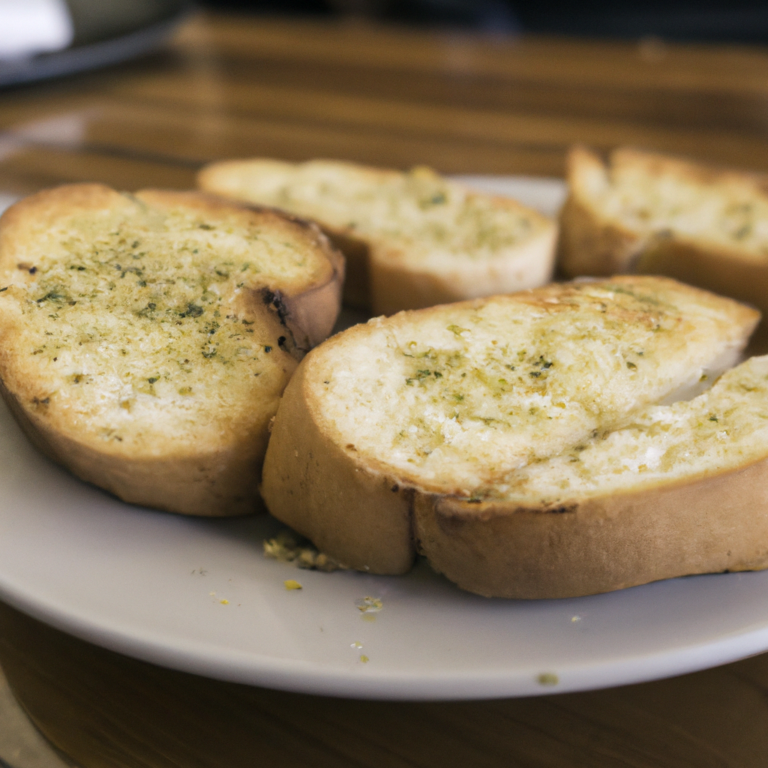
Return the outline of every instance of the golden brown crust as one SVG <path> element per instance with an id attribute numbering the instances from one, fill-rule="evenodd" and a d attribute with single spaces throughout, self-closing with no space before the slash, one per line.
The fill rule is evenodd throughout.
<path id="1" fill-rule="evenodd" d="M 250 513 L 263 507 L 257 491 L 268 435 L 268 427 L 282 391 L 304 351 L 329 335 L 339 310 L 344 261 L 315 225 L 271 210 L 240 205 L 198 193 L 147 191 L 127 196 L 100 185 L 73 185 L 40 192 L 11 207 L 0 220 L 0 329 L 0 373 L 2 395 L 27 434 L 39 449 L 82 479 L 99 486 L 129 502 L 192 515 L 233 515 Z M 243 393 L 251 392 L 255 399 L 237 405 L 236 414 L 220 413 L 209 403 L 192 433 L 186 425 L 174 432 L 174 418 L 195 424 L 190 409 L 197 400 L 174 396 L 166 407 L 153 396 L 151 406 L 157 410 L 157 424 L 137 421 L 135 434 L 126 410 L 132 402 L 116 403 L 106 426 L 96 417 L 109 393 L 89 401 L 79 400 L 81 386 L 65 392 L 74 377 L 62 368 L 68 354 L 76 360 L 77 349 L 37 356 L 20 345 L 32 322 L 40 321 L 41 314 L 24 310 L 27 295 L 44 276 L 38 239 L 81 214 L 109 217 L 116 210 L 136 211 L 144 205 L 153 217 L 175 209 L 197 215 L 215 225 L 226 220 L 236 233 L 238 221 L 276 234 L 310 256 L 315 267 L 303 277 L 291 274 L 287 280 L 246 278 L 225 297 L 227 310 L 243 320 L 243 352 L 250 356 L 260 349 L 265 364 L 255 374 L 242 372 Z M 102 433 L 119 421 L 124 437 L 106 440 Z M 76 370 L 89 368 L 89 350 Z M 117 351 L 107 343 L 104 360 Z M 197 339 L 203 329 L 188 327 Z M 89 376 L 77 374 L 73 380 L 85 382 Z M 207 316 L 199 306 L 194 313 Z M 216 323 L 205 333 L 215 333 Z M 175 362 L 171 362 L 171 387 Z M 166 341 L 172 351 L 176 342 Z"/>
<path id="2" fill-rule="evenodd" d="M 508 504 L 473 504 L 449 498 L 418 496 L 415 505 L 415 529 L 419 548 L 435 568 L 463 588 L 481 595 L 514 598 L 566 598 L 610 591 L 680 576 L 727 571 L 754 570 L 768 568 L 768 511 L 765 507 L 764 488 L 768 478 L 768 458 L 746 467 L 700 479 L 632 493 L 590 499 L 547 509 L 527 509 Z"/>
<path id="3" fill-rule="evenodd" d="M 601 221 L 596 215 L 593 208 L 583 202 L 576 193 L 571 193 L 566 200 L 560 214 L 560 235 L 557 248 L 558 269 L 567 277 L 588 276 L 605 276 L 629 272 L 643 246 L 643 239 L 629 230 L 616 224 Z"/>
<path id="4" fill-rule="evenodd" d="M 557 227 L 548 227 L 519 246 L 515 258 L 494 258 L 458 260 L 440 266 L 409 264 L 402 254 L 378 245 L 372 246 L 370 252 L 370 302 L 375 314 L 391 315 L 404 309 L 416 309 L 499 294 L 511 293 L 545 284 L 551 277 L 552 263 L 546 254 L 553 254 L 557 237 Z"/>
<path id="5" fill-rule="evenodd" d="M 599 184 L 607 173 L 607 165 L 597 154 L 582 146 L 575 146 L 569 151 L 566 163 L 568 186 L 568 196 L 559 215 L 560 231 L 557 247 L 557 262 L 559 270 L 567 277 L 586 276 L 606 276 L 630 271 L 633 262 L 643 245 L 643 237 L 612 219 L 606 218 L 593 202 L 591 188 Z"/>
<path id="6" fill-rule="evenodd" d="M 307 377 L 308 365 L 301 364 L 289 384 L 274 424 L 265 462 L 261 492 L 268 508 L 282 521 L 313 541 L 322 552 L 333 552 L 335 559 L 348 566 L 371 573 L 400 574 L 409 571 L 415 556 L 411 527 L 410 492 L 400 487 L 394 479 L 375 470 L 368 462 L 355 460 L 353 446 L 339 446 L 330 437 L 324 423 L 325 417 L 317 397 L 317 382 Z M 333 338 L 326 343 L 334 345 Z"/>

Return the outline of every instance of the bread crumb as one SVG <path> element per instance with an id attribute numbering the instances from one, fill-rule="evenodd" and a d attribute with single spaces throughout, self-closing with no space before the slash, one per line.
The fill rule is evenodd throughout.
<path id="1" fill-rule="evenodd" d="M 553 686 L 559 684 L 559 679 L 557 675 L 553 673 L 548 672 L 539 674 L 537 678 L 537 682 L 541 685 L 546 686 Z"/>
<path id="2" fill-rule="evenodd" d="M 318 551 L 310 541 L 301 537 L 293 531 L 287 528 L 282 530 L 272 539 L 265 539 L 263 543 L 264 556 L 284 562 L 290 562 L 296 564 L 299 568 L 329 572 L 340 570 L 349 570 L 349 568 L 330 556 Z"/>
<path id="3" fill-rule="evenodd" d="M 359 658 L 362 663 L 368 663 L 369 661 L 369 657 L 363 654 L 361 654 Z"/>
<path id="4" fill-rule="evenodd" d="M 382 599 L 373 597 L 367 596 L 356 601 L 355 604 L 358 609 L 361 613 L 368 614 L 377 613 L 382 610 L 383 606 Z"/>
<path id="5" fill-rule="evenodd" d="M 293 590 L 300 590 L 303 588 L 301 584 L 294 580 L 290 579 L 284 581 L 285 588 L 290 591 Z"/>

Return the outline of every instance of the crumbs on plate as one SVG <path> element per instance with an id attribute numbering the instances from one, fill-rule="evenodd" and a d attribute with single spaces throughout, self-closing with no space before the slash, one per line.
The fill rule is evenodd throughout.
<path id="1" fill-rule="evenodd" d="M 349 570 L 349 568 L 331 557 L 318 551 L 310 541 L 300 536 L 288 528 L 282 530 L 273 538 L 264 540 L 263 547 L 265 556 L 284 562 L 291 562 L 304 569 L 317 570 L 328 572 L 339 570 Z"/>
<path id="2" fill-rule="evenodd" d="M 373 597 L 367 596 L 356 601 L 355 604 L 358 609 L 361 613 L 377 613 L 382 610 L 383 606 L 382 599 Z"/>

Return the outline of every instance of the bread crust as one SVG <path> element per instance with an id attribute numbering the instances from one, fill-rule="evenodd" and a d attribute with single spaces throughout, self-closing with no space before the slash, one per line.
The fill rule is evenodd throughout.
<path id="1" fill-rule="evenodd" d="M 679 238 L 657 237 L 650 239 L 637 257 L 634 269 L 639 274 L 663 274 L 687 283 L 733 297 L 757 307 L 764 313 L 768 312 L 768 264 L 747 258 L 736 250 L 712 247 L 703 249 L 700 244 Z"/>
<path id="2" fill-rule="evenodd" d="M 308 386 L 301 370 L 291 382 L 280 417 L 284 425 L 269 445 L 262 491 L 268 507 L 277 512 L 281 520 L 349 566 L 366 572 L 397 575 L 408 572 L 417 553 L 426 557 L 432 567 L 465 590 L 484 596 L 521 599 L 566 598 L 612 591 L 679 576 L 768 568 L 768 507 L 765 503 L 765 486 L 768 481 L 768 457 L 735 470 L 633 492 L 570 501 L 551 507 L 525 507 L 516 503 L 474 502 L 417 488 L 340 450 L 318 426 L 315 408 L 306 408 L 306 396 L 297 400 L 297 389 Z M 300 424 L 307 425 L 303 433 L 294 431 Z M 288 435 L 302 434 L 294 443 Z"/>
<path id="3" fill-rule="evenodd" d="M 566 175 L 568 182 L 568 195 L 559 215 L 559 238 L 557 246 L 557 262 L 559 270 L 567 277 L 586 276 L 604 276 L 629 272 L 634 259 L 642 248 L 643 238 L 614 219 L 605 216 L 593 203 L 591 197 L 591 188 L 605 186 L 606 165 L 597 154 L 580 145 L 569 150 L 566 162 Z"/>
<path id="4" fill-rule="evenodd" d="M 0 220 L 0 281 L 5 288 L 0 295 L 0 393 L 29 438 L 42 452 L 80 478 L 102 488 L 128 502 L 184 514 L 218 516 L 247 514 L 264 508 L 258 493 L 261 466 L 268 439 L 268 428 L 284 386 L 304 352 L 330 333 L 340 307 L 343 259 L 314 224 L 267 209 L 240 205 L 204 194 L 145 190 L 129 197 L 101 185 L 71 185 L 41 192 L 13 205 Z M 82 215 L 107 216 L 120 206 L 161 216 L 174 209 L 212 223 L 245 221 L 282 236 L 310 252 L 317 265 L 314 275 L 292 275 L 289 280 L 249 278 L 233 293 L 227 307 L 258 331 L 255 337 L 244 336 L 244 349 L 254 349 L 254 338 L 285 339 L 267 350 L 264 373 L 256 384 L 244 384 L 243 392 L 256 393 L 257 400 L 238 403 L 238 418 L 225 414 L 200 416 L 200 439 L 164 434 L 175 418 L 190 419 L 191 402 L 180 398 L 157 402 L 157 425 L 135 422 L 141 434 L 131 433 L 130 419 L 122 422 L 126 440 L 104 440 L 100 433 L 112 417 L 109 411 L 93 419 L 87 414 L 98 406 L 77 406 L 62 388 L 61 355 L 43 363 L 20 346 L 28 329 L 21 307 L 40 277 L 38 238 L 64 220 Z M 242 382 L 254 374 L 245 372 L 239 375 Z M 107 344 L 103 355 L 115 354 Z"/>
<path id="5" fill-rule="evenodd" d="M 323 211 L 319 203 L 313 216 L 332 241 L 341 249 L 347 260 L 347 278 L 344 290 L 344 303 L 368 310 L 377 315 L 518 290 L 542 285 L 550 279 L 553 271 L 557 226 L 543 215 L 507 198 L 468 192 L 465 197 L 470 206 L 481 199 L 497 212 L 528 219 L 531 227 L 530 235 L 496 253 L 475 257 L 469 252 L 459 255 L 445 250 L 445 244 L 431 242 L 426 246 L 414 235 L 411 242 L 383 231 L 362 232 L 353 221 L 346 226 L 333 221 L 333 207 Z M 301 167 L 266 159 L 224 161 L 207 166 L 198 175 L 198 187 L 237 199 L 261 201 L 269 195 L 248 190 L 245 181 L 250 174 L 287 178 Z M 330 170 L 335 177 L 364 180 L 370 193 L 380 188 L 382 202 L 388 186 L 400 183 L 409 176 L 399 171 L 362 166 L 342 161 L 316 160 L 307 164 Z M 347 215 L 351 220 L 363 212 L 350 202 Z M 416 169 L 414 173 L 437 180 L 437 174 L 427 169 Z M 441 184 L 459 189 L 457 184 L 440 179 Z M 425 260 L 424 247 L 432 248 L 434 252 Z"/>
<path id="6" fill-rule="evenodd" d="M 415 528 L 419 551 L 427 557 L 434 568 L 465 589 L 485 596 L 513 598 L 566 598 L 616 590 L 680 576 L 729 571 L 759 570 L 768 567 L 768 507 L 765 503 L 765 485 L 768 480 L 768 458 L 732 471 L 630 493 L 576 500 L 550 508 L 526 508 L 513 504 L 491 503 L 470 504 L 457 498 L 417 495 L 414 507 Z"/>
<path id="7" fill-rule="evenodd" d="M 261 492 L 268 509 L 278 512 L 280 520 L 313 541 L 321 551 L 331 552 L 339 562 L 362 571 L 378 574 L 404 574 L 411 568 L 416 553 L 412 532 L 412 490 L 354 455 L 354 446 L 340 446 L 330 438 L 323 410 L 316 396 L 316 382 L 307 376 L 308 366 L 301 364 L 291 379 L 279 410 L 279 425 L 273 429 L 265 462 Z"/>

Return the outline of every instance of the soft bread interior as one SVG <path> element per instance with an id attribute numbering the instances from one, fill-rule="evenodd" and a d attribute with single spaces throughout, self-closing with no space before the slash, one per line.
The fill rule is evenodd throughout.
<path id="1" fill-rule="evenodd" d="M 428 491 L 472 497 L 516 472 L 626 425 L 646 406 L 692 395 L 736 360 L 759 314 L 734 302 L 660 278 L 626 277 L 607 281 L 556 285 L 527 293 L 378 319 L 334 339 L 326 353 L 314 356 L 308 372 L 319 403 L 317 414 L 323 428 L 358 461 Z"/>
<path id="2" fill-rule="evenodd" d="M 523 206 L 499 205 L 496 198 L 472 193 L 461 185 L 450 181 L 426 168 L 417 168 L 407 173 L 375 170 L 336 161 L 315 160 L 300 165 L 269 160 L 221 163 L 200 175 L 204 188 L 234 197 L 281 208 L 316 220 L 335 229 L 385 242 L 407 244 L 410 259 L 443 262 L 447 258 L 486 258 L 517 246 L 552 225 L 546 218 Z"/>
<path id="3" fill-rule="evenodd" d="M 744 353 L 742 344 L 732 346 L 723 346 L 720 354 L 712 358 L 705 367 L 699 371 L 693 370 L 687 380 L 658 401 L 658 405 L 668 405 L 681 401 L 692 400 L 712 387 L 720 375 L 732 368 L 743 361 Z"/>
<path id="4" fill-rule="evenodd" d="M 549 506 L 557 505 L 564 500 L 578 499 L 637 491 L 663 483 L 684 482 L 747 466 L 768 456 L 768 356 L 752 358 L 724 374 L 711 389 L 692 400 L 666 405 L 649 405 L 635 412 L 630 423 L 620 428 L 602 432 L 559 454 L 517 470 L 495 485 L 479 492 L 483 498 Z"/>
<path id="5" fill-rule="evenodd" d="M 580 149 L 571 156 L 570 181 L 577 186 L 581 197 L 603 221 L 615 223 L 643 237 L 673 235 L 691 242 L 738 251 L 746 258 L 763 262 L 768 254 L 768 192 L 763 181 L 744 174 L 714 171 L 684 161 L 629 149 L 616 149 L 604 163 L 593 153 Z"/>

